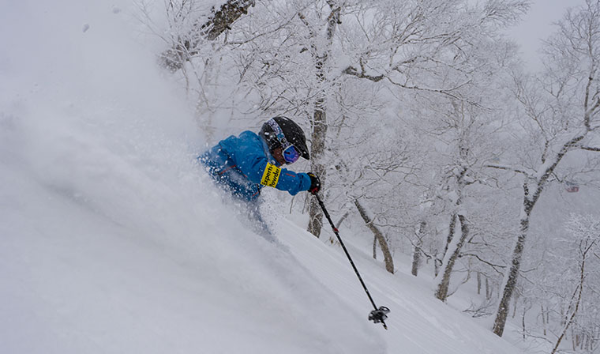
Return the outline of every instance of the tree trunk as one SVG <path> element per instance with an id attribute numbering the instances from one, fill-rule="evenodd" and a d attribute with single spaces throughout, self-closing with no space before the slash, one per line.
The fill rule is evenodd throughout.
<path id="1" fill-rule="evenodd" d="M 423 238 L 423 235 L 425 231 L 426 224 L 425 220 L 420 223 L 419 229 L 417 233 L 417 240 L 414 246 L 412 266 L 411 274 L 418 277 L 418 272 L 421 262 Z"/>
<path id="2" fill-rule="evenodd" d="M 418 276 L 418 272 L 421 262 L 421 253 L 422 251 L 421 246 L 419 241 L 417 241 L 418 243 L 414 245 L 411 273 L 414 277 Z"/>
<path id="3" fill-rule="evenodd" d="M 374 236 L 373 240 L 372 255 L 375 260 L 377 259 L 377 238 L 375 237 Z"/>
<path id="4" fill-rule="evenodd" d="M 461 233 L 460 238 L 456 241 L 454 249 L 448 248 L 451 252 L 451 254 L 447 254 L 444 258 L 445 261 L 442 268 L 443 270 L 442 277 L 438 284 L 435 294 L 436 298 L 442 301 L 446 301 L 449 291 L 450 279 L 455 262 L 459 257 L 463 246 L 469 234 L 469 228 L 465 216 L 458 213 L 458 218 L 461 228 Z"/>
<path id="5" fill-rule="evenodd" d="M 546 336 L 547 334 L 547 327 L 546 316 L 546 312 L 542 303 L 541 308 L 541 314 L 543 329 L 543 335 Z"/>
<path id="6" fill-rule="evenodd" d="M 337 223 L 335 227 L 339 229 L 344 220 L 348 217 L 350 213 L 348 212 L 346 212 L 340 219 Z"/>
<path id="7" fill-rule="evenodd" d="M 324 86 L 326 80 L 325 69 L 325 65 L 328 59 L 336 27 L 340 19 L 340 8 L 334 8 L 333 2 L 329 2 L 332 11 L 328 19 L 326 38 L 326 47 L 322 55 L 319 55 L 317 51 L 314 52 L 317 81 L 321 87 L 315 105 L 315 110 L 313 116 L 313 125 L 311 151 L 311 171 L 318 176 L 321 182 L 321 188 L 324 188 L 326 177 L 326 170 L 324 162 L 324 158 L 326 146 L 327 127 L 326 102 L 326 94 Z M 316 237 L 320 237 L 323 221 L 323 214 L 315 198 L 312 198 L 309 208 L 309 220 L 308 231 Z"/>
<path id="8" fill-rule="evenodd" d="M 526 196 L 524 199 L 524 209 L 520 223 L 520 231 L 512 256 L 512 262 L 507 277 L 506 284 L 504 287 L 502 296 L 498 308 L 493 328 L 493 332 L 497 335 L 502 337 L 509 310 L 510 301 L 513 293 L 516 287 L 517 280 L 524 248 L 525 242 L 528 232 L 530 220 L 530 214 L 534 204 Z"/>
<path id="9" fill-rule="evenodd" d="M 314 114 L 311 150 L 311 172 L 319 177 L 321 184 L 321 188 L 323 188 L 326 178 L 326 168 L 322 162 L 325 150 L 327 128 L 326 117 L 326 113 L 323 107 L 324 103 L 324 99 L 320 99 L 317 103 Z M 309 220 L 308 231 L 316 237 L 320 237 L 321 230 L 323 225 L 323 213 L 316 199 L 317 198 L 312 198 L 309 207 Z"/>
<path id="10" fill-rule="evenodd" d="M 456 224 L 457 214 L 452 214 L 451 219 L 449 226 L 449 230 L 446 242 L 444 251 L 441 258 L 442 260 L 445 258 L 449 245 L 451 244 L 454 237 Z"/>
<path id="11" fill-rule="evenodd" d="M 443 263 L 443 261 L 447 252 L 448 248 L 452 241 L 454 236 L 455 231 L 456 219 L 457 218 L 456 214 L 452 214 L 451 217 L 448 234 L 444 250 L 440 258 L 439 259 L 436 255 L 435 264 L 434 276 L 436 277 L 439 275 L 439 271 L 440 267 Z"/>
<path id="12" fill-rule="evenodd" d="M 516 315 L 518 307 L 519 297 L 519 293 L 517 292 L 518 293 L 514 296 L 513 305 L 513 313 L 512 318 L 514 319 Z"/>
<path id="13" fill-rule="evenodd" d="M 578 295 L 573 310 L 566 323 L 563 330 L 556 343 L 551 353 L 552 354 L 556 353 L 570 326 L 574 321 L 579 309 L 581 303 L 584 285 L 586 277 L 585 276 L 586 254 L 589 248 L 583 253 L 583 258 L 581 262 L 580 271 L 580 277 L 578 287 Z"/>
<path id="14" fill-rule="evenodd" d="M 527 310 L 525 306 L 525 304 L 523 310 L 523 311 L 521 319 L 522 331 L 522 337 L 525 341 L 527 332 L 526 331 L 526 316 Z"/>
<path id="15" fill-rule="evenodd" d="M 366 210 L 357 198 L 355 204 L 361 216 L 366 224 L 373 233 L 377 240 L 381 248 L 384 258 L 385 266 L 387 271 L 393 274 L 394 272 L 394 268 L 393 259 L 386 240 L 382 233 L 377 226 L 373 224 L 373 220 L 371 220 Z"/>

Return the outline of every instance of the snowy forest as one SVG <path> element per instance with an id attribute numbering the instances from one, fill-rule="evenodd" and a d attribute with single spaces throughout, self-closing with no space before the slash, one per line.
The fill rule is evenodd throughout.
<path id="1" fill-rule="evenodd" d="M 135 42 L 191 113 L 193 124 L 184 128 L 201 136 L 203 144 L 193 151 L 199 153 L 228 136 L 247 130 L 258 131 L 265 120 L 279 115 L 291 118 L 305 130 L 312 159 L 294 164 L 291 170 L 317 173 L 323 185 L 320 194 L 341 234 L 354 240 L 352 251 L 367 254 L 385 276 L 406 273 L 428 287 L 428 298 L 462 313 L 498 337 L 505 336 L 510 323 L 513 327 L 512 340 L 537 345 L 527 353 L 600 353 L 600 84 L 600 0 L 585 0 L 582 6 L 570 7 L 547 35 L 538 54 L 541 66 L 527 67 L 518 43 L 506 33 L 531 10 L 528 0 L 141 0 L 123 10 L 115 6 L 111 16 L 126 20 L 135 30 Z M 86 194 L 97 183 L 71 169 L 49 173 L 55 191 L 68 194 L 86 210 L 102 210 L 120 225 L 159 223 L 134 212 L 134 203 L 122 208 L 127 217 L 115 216 L 120 209 L 102 192 Z M 293 196 L 268 189 L 264 198 L 280 213 L 296 221 L 321 243 L 338 250 L 339 244 L 315 198 L 306 192 Z M 17 165 L 19 104 L 6 104 L 10 89 L 6 86 L 0 118 L 3 169 Z M 122 201 L 139 198 L 164 225 L 179 224 L 163 214 L 167 210 L 188 215 L 170 196 L 170 186 L 134 195 L 115 185 L 101 190 L 118 192 Z M 28 153 L 37 175 L 44 177 L 45 149 L 37 146 Z M 188 114 L 184 109 L 169 110 L 168 104 L 176 101 L 165 98 L 163 121 L 180 129 L 177 116 Z M 179 160 L 166 156 L 164 165 L 173 167 L 173 180 L 180 177 Z M 6 209 L 2 235 L 10 235 L 15 220 Z M 0 59 L 0 81 L 9 82 L 9 61 Z M 112 158 L 90 147 L 91 156 L 113 166 Z M 213 219 L 225 223 L 221 214 L 205 209 L 203 220 Z M 93 22 L 77 29 L 82 36 L 95 34 Z M 87 158 L 79 157 L 68 163 L 86 166 L 95 174 Z M 17 249 L 17 239 L 7 243 L 2 258 Z M 11 194 L 8 186 L 0 194 L 8 207 Z M 75 103 L 64 104 L 66 110 L 86 111 Z M 78 184 L 67 187 L 57 181 L 75 178 Z M 137 176 L 135 170 L 122 167 L 120 175 Z M 132 190 L 150 181 L 131 179 Z M 161 101 L 160 93 L 136 102 Z M 0 327 L 0 349 L 4 332 L 10 326 L 4 321 Z M 225 255 L 211 258 L 240 257 L 240 253 L 225 251 Z M 44 123 L 34 137 L 42 137 L 49 123 Z M 390 316 L 402 317 L 402 309 L 392 309 Z M 199 227 L 190 215 L 183 224 Z M 4 185 L 11 185 L 12 172 L 4 176 Z M 75 141 L 77 149 L 87 149 L 87 143 Z M 106 127 L 89 122 L 90 131 Z M 122 130 L 113 139 L 128 140 Z M 403 353 L 402 348 L 388 348 L 389 353 Z M 182 183 L 191 184 L 194 177 L 184 176 Z M 148 176 L 160 176 L 148 166 Z M 145 82 L 130 86 L 142 90 Z M 218 253 L 217 244 L 206 248 Z M 140 147 L 131 142 L 132 152 Z"/>
<path id="2" fill-rule="evenodd" d="M 218 127 L 238 125 L 256 129 L 268 117 L 282 115 L 293 117 L 309 132 L 312 158 L 308 167 L 324 180 L 324 197 L 334 208 L 338 226 L 350 219 L 361 220 L 373 234 L 373 257 L 383 257 L 386 271 L 395 272 L 395 257 L 412 256 L 412 275 L 416 276 L 425 265 L 435 273 L 433 296 L 444 302 L 464 284 L 476 283 L 477 293 L 486 295 L 467 310 L 475 317 L 494 317 L 493 332 L 501 337 L 508 317 L 521 318 L 523 336 L 528 337 L 530 328 L 543 328 L 544 339 L 555 344 L 552 354 L 567 340 L 574 351 L 595 352 L 600 346 L 600 218 L 597 210 L 600 164 L 600 1 L 588 0 L 585 6 L 569 9 L 545 41 L 541 53 L 543 66 L 534 72 L 525 69 L 516 43 L 503 32 L 526 13 L 530 4 L 524 0 L 453 1 L 439 0 L 415 1 L 273 1 L 231 0 L 223 4 L 184 0 L 166 2 L 162 8 L 142 7 L 144 20 L 169 47 L 159 56 L 163 66 L 173 72 L 196 107 L 196 112 L 208 141 L 215 141 Z M 307 228 L 315 237 L 322 237 L 323 215 L 312 198 L 291 199 L 291 207 L 309 215 Z M 163 9 L 161 20 L 149 20 Z"/>

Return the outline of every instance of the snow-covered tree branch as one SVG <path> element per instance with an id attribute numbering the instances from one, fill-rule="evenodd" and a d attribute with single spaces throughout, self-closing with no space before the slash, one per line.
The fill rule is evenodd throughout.
<path id="1" fill-rule="evenodd" d="M 520 230 L 517 236 L 509 270 L 505 276 L 503 291 L 497 312 L 493 330 L 500 337 L 503 333 L 508 313 L 509 303 L 516 286 L 523 255 L 525 242 L 528 236 L 532 212 L 549 181 L 567 154 L 582 146 L 587 146 L 583 142 L 595 139 L 592 127 L 598 124 L 598 111 L 600 107 L 597 102 L 600 44 L 600 1 L 588 0 L 586 6 L 575 11 L 569 11 L 565 17 L 559 24 L 559 30 L 547 42 L 544 50 L 546 70 L 542 75 L 527 82 L 528 79 L 516 78 L 517 86 L 517 97 L 522 105 L 524 114 L 535 124 L 522 124 L 525 128 L 524 138 L 532 142 L 530 149 L 539 155 L 529 168 L 535 171 L 534 175 L 528 174 L 523 183 L 523 203 L 519 222 Z M 536 147 L 535 142 L 543 142 Z"/>

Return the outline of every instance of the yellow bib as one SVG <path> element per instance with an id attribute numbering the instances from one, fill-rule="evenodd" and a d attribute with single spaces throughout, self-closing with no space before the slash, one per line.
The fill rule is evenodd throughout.
<path id="1" fill-rule="evenodd" d="M 261 184 L 267 186 L 274 187 L 278 184 L 279 176 L 280 178 L 281 169 L 273 164 L 267 163 L 266 167 L 263 174 L 261 181 Z"/>

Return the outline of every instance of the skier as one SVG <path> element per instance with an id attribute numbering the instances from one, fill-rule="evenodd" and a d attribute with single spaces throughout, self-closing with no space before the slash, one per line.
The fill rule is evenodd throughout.
<path id="1" fill-rule="evenodd" d="M 237 199 L 245 201 L 250 206 L 249 210 L 257 220 L 264 224 L 258 212 L 258 206 L 256 202 L 262 188 L 268 186 L 296 195 L 299 191 L 308 191 L 314 195 L 320 190 L 321 184 L 319 178 L 312 173 L 296 173 L 281 166 L 294 163 L 301 157 L 306 159 L 310 158 L 304 133 L 300 127 L 291 119 L 282 116 L 270 119 L 263 124 L 259 134 L 249 131 L 244 131 L 237 137 L 231 136 L 221 141 L 198 158 L 218 185 L 229 192 Z"/>

